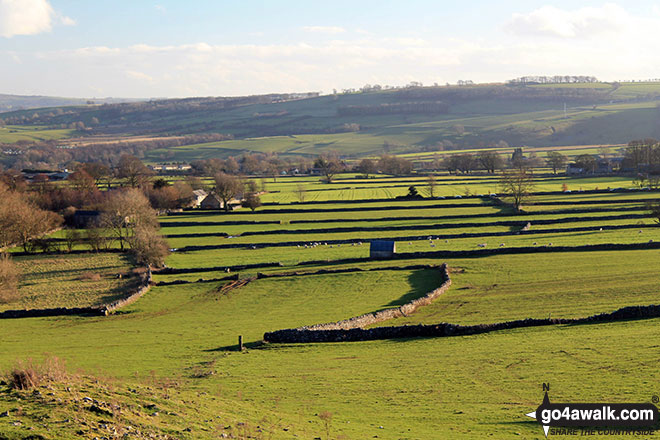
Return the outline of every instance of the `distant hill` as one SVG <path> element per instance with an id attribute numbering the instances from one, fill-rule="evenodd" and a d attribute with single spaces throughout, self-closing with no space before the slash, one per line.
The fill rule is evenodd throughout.
<path id="1" fill-rule="evenodd" d="M 108 98 L 96 99 L 68 98 L 62 97 L 40 96 L 36 95 L 32 96 L 4 94 L 0 94 L 0 112 L 49 107 L 84 105 L 90 102 L 97 103 L 114 103 L 135 101 L 139 101 L 135 99 Z"/>
<path id="2" fill-rule="evenodd" d="M 325 151 L 336 151 L 343 155 L 356 157 L 383 153 L 402 153 L 510 146 L 535 146 L 621 144 L 637 138 L 660 137 L 660 83 L 609 83 L 596 82 L 563 84 L 495 84 L 425 87 L 412 87 L 321 96 L 317 94 L 277 94 L 254 96 L 175 99 L 93 105 L 59 106 L 1 113 L 0 118 L 10 125 L 35 126 L 57 128 L 86 127 L 82 133 L 110 136 L 126 135 L 161 136 L 220 133 L 234 139 L 189 146 L 157 149 L 149 152 L 148 157 L 154 160 L 192 160 L 197 158 L 236 155 L 244 151 L 276 152 L 284 154 L 313 156 Z"/>

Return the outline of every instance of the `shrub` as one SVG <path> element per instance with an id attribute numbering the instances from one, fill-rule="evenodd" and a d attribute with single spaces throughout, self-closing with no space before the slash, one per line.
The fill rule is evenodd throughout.
<path id="1" fill-rule="evenodd" d="M 39 373 L 30 361 L 27 365 L 20 364 L 9 373 L 9 381 L 8 381 L 10 388 L 14 389 L 25 390 L 38 387 L 41 382 L 41 376 Z"/>
<path id="2" fill-rule="evenodd" d="M 169 248 L 167 243 L 157 231 L 148 227 L 143 228 L 138 228 L 130 241 L 131 249 L 134 254 L 137 261 L 139 263 L 156 267 L 162 267 L 169 252 Z"/>
<path id="3" fill-rule="evenodd" d="M 37 387 L 42 383 L 48 381 L 57 381 L 61 382 L 70 379 L 66 370 L 64 362 L 60 359 L 56 357 L 49 357 L 40 365 L 35 363 L 30 359 L 24 362 L 20 360 L 8 374 L 8 383 L 11 389 L 26 390 Z"/>

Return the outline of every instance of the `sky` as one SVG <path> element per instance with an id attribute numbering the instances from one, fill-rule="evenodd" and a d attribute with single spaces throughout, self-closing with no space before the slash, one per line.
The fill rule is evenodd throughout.
<path id="1" fill-rule="evenodd" d="M 184 1 L 113 0 L 0 0 L 0 93 L 94 98 L 108 97 L 141 98 L 207 96 L 235 96 L 267 93 L 316 91 L 324 93 L 371 84 L 401 86 L 414 81 L 427 85 L 453 83 L 463 79 L 478 82 L 500 82 L 526 75 L 591 75 L 605 81 L 660 78 L 660 2 L 646 1 L 621 2 L 508 0 L 463 2 L 436 0 L 338 0 L 328 1 L 268 0 L 192 0 Z"/>

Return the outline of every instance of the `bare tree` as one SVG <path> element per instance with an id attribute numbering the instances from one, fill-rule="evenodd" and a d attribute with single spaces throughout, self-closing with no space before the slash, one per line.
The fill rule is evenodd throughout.
<path id="1" fill-rule="evenodd" d="M 155 230 L 159 228 L 156 212 L 152 209 L 148 199 L 138 189 L 131 189 L 127 190 L 116 190 L 111 192 L 103 206 L 100 218 L 101 226 L 105 228 L 119 241 L 120 247 L 123 251 L 125 243 L 131 244 L 131 239 L 135 234 L 136 229 L 149 227 Z"/>
<path id="2" fill-rule="evenodd" d="M 97 189 L 96 183 L 94 178 L 83 169 L 81 169 L 69 175 L 68 180 L 75 190 L 82 192 L 89 192 L 93 191 Z"/>
<path id="3" fill-rule="evenodd" d="M 429 193 L 430 197 L 434 197 L 435 189 L 437 185 L 437 183 L 436 179 L 434 175 L 429 175 L 427 181 L 429 189 Z"/>
<path id="4" fill-rule="evenodd" d="M 142 163 L 139 158 L 129 155 L 121 155 L 117 169 L 117 176 L 124 179 L 130 188 L 135 188 L 144 186 L 153 172 Z"/>
<path id="5" fill-rule="evenodd" d="M 483 151 L 479 153 L 477 158 L 482 168 L 490 174 L 494 174 L 496 169 L 502 168 L 504 164 L 504 160 L 497 152 L 493 151 Z"/>
<path id="6" fill-rule="evenodd" d="M 62 217 L 52 212 L 43 210 L 24 200 L 24 196 L 18 193 L 8 190 L 3 184 L 0 190 L 0 199 L 3 201 L 0 204 L 0 248 L 15 244 L 19 244 L 23 246 L 24 251 L 29 252 L 33 250 L 33 241 L 42 237 L 46 234 L 59 226 L 63 221 Z"/>
<path id="7" fill-rule="evenodd" d="M 306 195 L 306 190 L 304 185 L 302 184 L 298 184 L 296 190 L 296 192 L 298 199 L 299 202 L 302 203 L 305 201 Z"/>
<path id="8" fill-rule="evenodd" d="M 534 188 L 534 183 L 532 173 L 522 170 L 512 172 L 502 175 L 500 182 L 501 191 L 512 199 L 512 204 L 517 213 L 520 211 L 520 207 L 529 197 Z"/>
<path id="9" fill-rule="evenodd" d="M 87 163 L 81 164 L 78 168 L 79 171 L 84 171 L 93 178 L 97 187 L 99 187 L 103 184 L 107 185 L 107 189 L 109 189 L 113 179 L 112 173 L 108 166 L 101 163 L 96 162 Z"/>
<path id="10" fill-rule="evenodd" d="M 566 156 L 556 151 L 552 151 L 547 154 L 547 164 L 553 169 L 553 173 L 557 175 L 557 170 L 561 168 L 566 164 L 567 160 Z"/>
<path id="11" fill-rule="evenodd" d="M 357 167 L 357 169 L 360 173 L 364 174 L 366 178 L 368 178 L 370 174 L 374 174 L 377 170 L 377 168 L 376 164 L 373 160 L 369 159 L 362 159 Z"/>
<path id="12" fill-rule="evenodd" d="M 227 213 L 230 209 L 229 202 L 236 196 L 241 193 L 243 186 L 239 178 L 235 176 L 232 176 L 221 172 L 214 175 L 215 184 L 214 193 L 222 200 L 224 209 Z"/>
<path id="13" fill-rule="evenodd" d="M 261 206 L 261 200 L 257 193 L 257 187 L 256 182 L 250 180 L 245 186 L 244 198 L 241 203 L 243 207 L 251 209 L 253 212 L 257 207 Z"/>
<path id="14" fill-rule="evenodd" d="M 133 235 L 130 239 L 131 245 L 131 249 L 138 263 L 156 267 L 162 267 L 169 252 L 169 247 L 164 238 L 160 235 L 156 229 L 148 227 L 138 227 Z"/>
<path id="15" fill-rule="evenodd" d="M 314 166 L 320 169 L 323 174 L 326 178 L 326 183 L 331 183 L 334 176 L 338 173 L 343 169 L 343 165 L 337 157 L 333 155 L 325 155 L 325 154 L 318 157 L 314 163 Z"/>

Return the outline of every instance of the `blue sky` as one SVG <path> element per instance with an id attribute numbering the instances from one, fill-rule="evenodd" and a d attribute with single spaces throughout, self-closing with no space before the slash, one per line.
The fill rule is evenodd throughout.
<path id="1" fill-rule="evenodd" d="M 402 85 L 412 81 L 443 84 L 467 78 L 479 82 L 498 81 L 529 74 L 571 74 L 594 75 L 605 80 L 660 78 L 659 38 L 654 34 L 660 25 L 660 7 L 653 2 L 487 1 L 455 2 L 431 1 L 342 1 L 322 2 L 298 1 L 174 1 L 0 0 L 0 56 L 5 60 L 0 66 L 0 93 L 35 94 L 83 97 L 168 97 L 234 95 L 295 91 L 323 91 L 360 87 L 365 84 Z"/>

